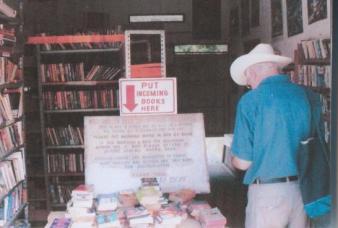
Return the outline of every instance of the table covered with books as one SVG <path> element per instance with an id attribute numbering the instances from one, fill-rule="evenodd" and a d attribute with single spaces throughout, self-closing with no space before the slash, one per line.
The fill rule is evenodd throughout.
<path id="1" fill-rule="evenodd" d="M 227 221 L 218 208 L 213 208 L 205 201 L 197 200 L 196 194 L 210 194 L 210 183 L 206 157 L 206 150 L 203 116 L 198 114 L 185 114 L 147 117 L 143 116 L 122 117 L 110 116 L 98 117 L 92 116 L 84 118 L 85 138 L 85 185 L 80 185 L 72 191 L 71 198 L 67 204 L 67 210 L 61 218 L 50 218 L 47 227 L 84 228 L 88 227 L 135 228 L 186 228 L 193 227 L 216 228 L 224 228 Z"/>
<path id="2" fill-rule="evenodd" d="M 185 189 L 172 193 L 164 194 L 162 193 L 156 178 L 142 178 L 141 182 L 142 184 L 137 191 L 127 190 L 116 193 L 104 194 L 99 194 L 95 196 L 93 186 L 89 185 L 81 185 L 75 188 L 72 192 L 72 199 L 68 202 L 66 211 L 56 212 L 51 212 L 48 218 L 48 223 L 45 228 L 95 228 L 130 228 L 196 228 L 224 228 L 226 224 L 226 218 L 223 216 L 218 208 L 211 208 L 206 201 L 194 199 L 196 195 L 193 190 Z"/>

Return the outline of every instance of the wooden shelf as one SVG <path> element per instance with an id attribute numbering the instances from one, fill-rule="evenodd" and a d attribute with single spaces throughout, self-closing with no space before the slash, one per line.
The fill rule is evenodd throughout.
<path id="1" fill-rule="evenodd" d="M 6 121 L 0 125 L 0 129 L 1 129 L 14 125 L 14 124 L 23 120 L 23 117 L 18 117 L 20 118 L 16 118 L 12 121 Z"/>
<path id="2" fill-rule="evenodd" d="M 10 227 L 10 226 L 18 217 L 28 204 L 26 203 L 22 204 L 21 206 L 14 215 L 3 227 Z"/>
<path id="3" fill-rule="evenodd" d="M 84 149 L 84 145 L 60 145 L 58 146 L 46 146 L 47 151 L 48 150 L 57 149 Z"/>
<path id="4" fill-rule="evenodd" d="M 43 222 L 43 226 L 42 224 L 41 227 L 44 227 L 46 223 L 48 214 L 49 214 L 49 211 L 48 211 L 44 209 L 31 209 L 31 207 L 30 206 L 29 217 L 30 221 L 39 222 Z M 36 227 L 32 225 L 31 227 Z M 41 226 L 36 226 L 39 227 Z"/>
<path id="5" fill-rule="evenodd" d="M 66 113 L 75 113 L 82 112 L 86 113 L 91 112 L 118 112 L 119 110 L 119 108 L 108 108 L 104 109 L 103 108 L 99 109 L 76 109 L 60 110 L 46 110 L 43 112 L 49 114 Z"/>
<path id="6" fill-rule="evenodd" d="M 35 155 L 29 154 L 31 155 L 27 155 L 27 158 L 32 159 L 42 159 L 43 157 L 43 155 L 41 154 L 33 154 Z"/>
<path id="7" fill-rule="evenodd" d="M 55 177 L 62 176 L 66 177 L 71 176 L 84 176 L 84 173 L 80 172 L 72 172 L 74 173 L 70 172 L 66 172 L 68 173 L 48 173 L 48 176 L 51 177 Z"/>
<path id="8" fill-rule="evenodd" d="M 27 201 L 32 202 L 40 202 L 47 201 L 47 199 L 45 198 L 32 198 Z"/>
<path id="9" fill-rule="evenodd" d="M 43 174 L 31 174 L 33 175 L 28 175 L 28 177 L 29 179 L 34 178 L 43 178 L 46 176 Z"/>
<path id="10" fill-rule="evenodd" d="M 42 83 L 42 86 L 46 87 L 55 86 L 92 86 L 105 85 L 118 84 L 118 82 L 117 80 L 113 80 L 111 81 L 77 81 L 59 82 L 48 82 Z"/>
<path id="11" fill-rule="evenodd" d="M 330 88 L 324 87 L 317 87 L 309 86 L 301 84 L 298 84 L 304 86 L 310 89 L 315 92 L 321 93 L 329 95 L 331 90 Z"/>
<path id="12" fill-rule="evenodd" d="M 0 47 L 0 56 L 3 57 L 9 57 L 14 54 L 12 53 L 14 52 L 13 48 L 5 47 Z"/>
<path id="13" fill-rule="evenodd" d="M 66 203 L 51 203 L 51 207 L 56 208 L 66 207 Z"/>
<path id="14" fill-rule="evenodd" d="M 14 191 L 17 187 L 25 182 L 26 181 L 22 180 L 20 181 L 14 186 L 4 195 L 0 197 L 0 202 L 2 202 L 10 193 Z"/>
<path id="15" fill-rule="evenodd" d="M 19 87 L 23 86 L 23 82 L 21 81 L 19 82 L 14 82 L 2 84 L 0 84 L 0 90 L 7 89 L 19 88 Z"/>
<path id="16" fill-rule="evenodd" d="M 24 38 L 20 27 L 23 27 L 23 1 L 18 1 L 17 3 L 9 4 L 9 8 L 16 11 L 16 17 L 9 17 L 1 13 L 0 14 L 0 20 L 3 25 L 9 29 L 14 29 L 15 31 L 12 37 L 4 38 L 4 45 L 0 49 L 0 56 L 6 59 L 11 59 L 14 65 L 20 65 L 24 57 Z M 10 103 L 14 102 L 15 103 L 19 102 L 21 104 L 23 96 L 24 82 L 24 78 L 22 77 L 13 79 L 0 83 L 0 93 L 10 96 Z M 23 197 L 19 203 L 19 200 L 15 206 L 13 202 L 13 207 L 4 212 L 11 214 L 6 220 L 2 227 L 16 227 L 14 224 L 18 218 L 28 221 L 27 213 L 25 213 L 28 208 L 28 203 L 23 201 L 27 198 Z M 26 161 L 25 159 L 27 155 L 25 149 L 24 151 L 26 145 L 24 140 L 22 140 L 22 144 L 18 145 L 20 142 L 16 140 L 10 145 L 14 147 L 13 148 L 9 146 L 7 151 L 2 151 L 0 158 L 0 162 L 3 162 L 3 165 L 8 162 L 9 157 L 17 152 L 21 151 L 24 160 L 23 161 L 26 165 Z M 0 202 L 4 202 L 13 197 L 18 198 L 13 196 L 18 190 L 23 188 L 25 192 L 28 185 L 27 176 L 27 170 L 23 170 L 24 174 L 23 180 L 19 181 L 5 194 L 0 196 Z M 26 129 L 24 126 L 25 116 L 20 113 L 19 117 L 15 114 L 14 118 L 9 121 L 5 121 L 0 124 L 0 129 L 11 130 L 7 127 L 16 127 L 14 125 L 18 123 L 23 125 L 21 129 L 17 129 L 19 134 L 24 138 Z M 4 68 L 8 67 L 6 62 Z M 11 136 L 13 139 L 18 137 Z M 13 170 L 14 175 L 17 171 Z M 11 98 L 15 98 L 13 102 Z M 18 98 L 17 95 L 21 95 Z"/>
<path id="17" fill-rule="evenodd" d="M 37 56 L 36 63 L 39 83 L 38 84 L 41 131 L 45 131 L 46 126 L 50 127 L 57 126 L 57 120 L 63 118 L 62 123 L 66 123 L 72 125 L 72 122 L 82 121 L 85 115 L 118 115 L 120 110 L 117 104 L 116 95 L 116 91 L 113 89 L 113 102 L 111 108 L 104 108 L 105 104 L 98 106 L 87 106 L 83 105 L 82 107 L 103 107 L 101 108 L 80 108 L 79 100 L 70 100 L 75 108 L 73 109 L 57 109 L 59 106 L 49 106 L 44 103 L 43 94 L 47 91 L 68 91 L 89 90 L 95 87 L 100 88 L 109 88 L 114 89 L 118 87 L 118 79 L 123 76 L 124 68 L 122 65 L 124 34 L 116 35 L 98 35 L 62 36 L 28 37 L 28 43 L 32 44 L 36 44 L 36 52 Z M 120 71 L 112 80 L 76 81 L 66 81 L 54 82 L 46 81 L 42 82 L 42 78 L 40 64 L 44 63 L 49 64 L 58 63 L 61 59 L 63 63 L 71 63 L 75 61 L 81 61 L 89 65 L 83 66 L 88 69 L 94 64 L 108 64 L 113 67 L 117 67 Z M 84 145 L 47 145 L 49 141 L 44 133 L 42 136 L 42 151 L 44 158 L 44 165 L 40 168 L 43 173 L 41 175 L 44 179 L 44 190 L 47 193 L 40 198 L 47 198 L 40 204 L 46 203 L 47 210 L 53 210 L 54 208 L 65 209 L 66 203 L 55 203 L 58 196 L 53 200 L 54 195 L 50 191 L 51 184 L 58 185 L 59 181 L 66 185 L 65 181 L 72 181 L 72 183 L 84 183 L 85 172 L 54 172 L 49 173 L 48 164 L 46 162 L 49 154 L 62 154 L 73 153 L 82 154 L 84 150 Z M 42 50 L 44 44 L 72 44 L 100 43 L 106 43 L 109 45 L 91 45 L 96 48 L 89 49 L 82 45 L 65 45 L 65 47 L 78 47 L 81 49 L 53 50 Z M 116 62 L 109 61 L 112 57 Z M 59 49 L 59 45 L 54 46 Z M 80 158 L 76 157 L 76 162 Z M 109 48 L 100 48 L 106 46 Z M 100 100 L 97 100 L 98 105 Z"/>
<path id="18" fill-rule="evenodd" d="M 310 87 L 313 91 L 321 93 L 330 94 L 331 89 L 330 88 L 322 87 Z"/>
<path id="19" fill-rule="evenodd" d="M 90 53 L 104 53 L 115 52 L 119 52 L 121 49 L 121 47 L 115 47 L 117 48 L 93 49 L 83 49 L 65 50 L 57 50 L 43 51 L 39 52 L 42 54 L 40 55 L 45 55 L 62 54 L 73 54 Z"/>
<path id="20" fill-rule="evenodd" d="M 124 42 L 125 38 L 124 34 L 113 34 L 109 35 L 103 34 L 99 34 L 97 35 L 71 35 L 49 36 L 32 36 L 28 37 L 27 43 L 30 44 L 53 44 L 64 43 L 62 44 L 71 43 L 109 43 L 120 42 Z"/>
<path id="21" fill-rule="evenodd" d="M 5 15 L 0 13 L 0 22 L 3 23 L 7 23 L 11 25 L 17 25 L 21 22 L 20 21 L 18 18 L 14 17 L 9 17 Z"/>
<path id="22" fill-rule="evenodd" d="M 301 65 L 330 65 L 330 59 L 302 59 L 304 60 L 300 61 L 301 62 L 297 64 Z"/>
<path id="23" fill-rule="evenodd" d="M 20 149 L 24 147 L 24 144 L 22 144 L 18 146 L 13 148 L 14 149 L 12 149 L 7 153 L 1 157 L 0 156 L 0 161 L 3 161 L 4 160 L 9 156 L 15 152 L 16 152 Z"/>

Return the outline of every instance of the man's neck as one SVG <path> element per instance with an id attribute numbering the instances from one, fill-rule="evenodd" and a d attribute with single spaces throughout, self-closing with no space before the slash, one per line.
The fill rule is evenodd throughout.
<path id="1" fill-rule="evenodd" d="M 279 74 L 279 72 L 274 70 L 274 71 L 259 72 L 261 73 L 258 75 L 256 75 L 255 80 L 252 82 L 251 87 L 254 89 L 258 87 L 263 80 L 265 80 L 265 79 L 275 75 Z"/>

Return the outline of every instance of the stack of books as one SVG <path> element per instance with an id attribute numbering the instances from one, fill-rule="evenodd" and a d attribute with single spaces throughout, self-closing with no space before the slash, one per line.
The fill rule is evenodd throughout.
<path id="1" fill-rule="evenodd" d="M 169 228 L 176 227 L 184 221 L 187 217 L 187 213 L 180 207 L 176 204 L 172 203 L 162 207 L 157 214 L 155 218 L 155 228 Z"/>
<path id="2" fill-rule="evenodd" d="M 11 94 L 0 94 L 0 124 L 7 124 L 14 121 L 16 117 L 17 118 L 22 117 L 23 105 L 23 89 L 21 88 L 22 89 L 17 89 L 17 94 L 16 92 Z"/>
<path id="3" fill-rule="evenodd" d="M 118 198 L 121 205 L 121 207 L 126 207 L 124 208 L 132 207 L 136 206 L 138 203 L 135 192 L 132 190 L 123 190 L 118 193 Z"/>
<path id="4" fill-rule="evenodd" d="M 66 63 L 61 63 L 57 64 L 40 64 L 41 79 L 43 83 L 50 82 L 59 82 L 78 81 L 82 81 L 84 78 L 84 63 L 78 63 L 74 64 Z"/>
<path id="5" fill-rule="evenodd" d="M 17 15 L 17 11 L 15 10 L 6 3 L 4 1 L 0 1 L 0 13 L 8 17 L 14 18 Z"/>
<path id="6" fill-rule="evenodd" d="M 48 173 L 77 173 L 84 172 L 84 163 L 83 154 L 77 153 L 65 153 L 67 154 L 61 153 L 54 153 L 52 154 L 48 154 L 47 157 L 47 167 Z"/>
<path id="7" fill-rule="evenodd" d="M 65 204 L 69 201 L 71 200 L 71 196 L 72 190 L 76 187 L 77 183 L 69 182 L 65 182 L 56 177 L 57 178 L 53 178 L 49 186 L 49 190 L 50 194 L 53 204 Z"/>
<path id="8" fill-rule="evenodd" d="M 213 208 L 209 209 L 204 209 L 200 211 L 200 221 L 202 225 L 202 228 L 224 228 L 227 222 L 226 218 L 225 218 L 219 210 L 218 208 Z"/>
<path id="9" fill-rule="evenodd" d="M 98 228 L 118 228 L 122 227 L 119 218 L 118 212 L 116 212 L 117 208 L 120 206 L 118 198 L 118 194 L 114 193 L 110 194 L 101 194 L 97 195 L 96 202 L 96 224 Z"/>
<path id="10" fill-rule="evenodd" d="M 105 80 L 111 80 L 115 79 L 121 73 L 121 68 L 112 66 L 100 65 L 93 65 L 88 72 L 85 72 L 84 63 L 83 62 L 79 63 L 71 63 L 73 64 L 68 63 L 48 64 L 41 64 L 40 67 L 42 81 L 43 83 L 54 82 L 64 82 L 77 81 L 81 81 L 88 80 L 86 81 Z M 16 72 L 9 69 L 8 73 L 10 77 L 8 78 L 14 78 L 16 73 Z M 1 73 L 0 75 L 0 83 L 1 81 Z"/>
<path id="11" fill-rule="evenodd" d="M 119 205 L 118 195 L 115 193 L 111 193 L 113 194 L 100 194 L 97 196 L 96 203 L 96 210 L 99 212 L 112 211 L 116 210 Z"/>
<path id="12" fill-rule="evenodd" d="M 16 123 L 8 127 L 0 129 L 0 154 L 1 156 L 5 155 L 10 152 L 10 150 L 14 149 L 14 148 L 19 146 L 23 143 L 22 128 L 22 123 L 20 122 L 16 122 Z"/>
<path id="13" fill-rule="evenodd" d="M 297 83 L 308 86 L 330 88 L 331 86 L 331 68 L 329 65 L 325 66 L 317 65 L 299 65 L 297 68 L 298 75 L 294 74 L 292 80 Z"/>
<path id="14" fill-rule="evenodd" d="M 67 207 L 67 211 L 69 216 L 72 220 L 71 228 L 89 228 L 93 227 L 95 223 L 96 215 L 93 207 L 94 197 L 94 190 L 92 185 L 79 185 L 79 186 L 75 188 L 72 192 L 72 198 L 70 202 L 68 202 Z"/>
<path id="15" fill-rule="evenodd" d="M 148 227 L 149 225 L 154 224 L 154 220 L 153 217 L 147 209 L 143 207 L 139 207 L 135 208 L 129 208 L 125 210 L 125 215 L 129 225 L 132 228 L 144 227 Z"/>
<path id="16" fill-rule="evenodd" d="M 71 223 L 71 219 L 67 218 L 55 218 L 52 223 L 49 227 L 52 228 L 70 228 Z"/>
<path id="17" fill-rule="evenodd" d="M 0 197 L 2 197 L 8 193 L 13 187 L 25 178 L 25 167 L 24 162 L 23 155 L 21 151 L 12 154 L 4 161 L 0 164 Z"/>
<path id="18" fill-rule="evenodd" d="M 142 178 L 141 181 L 142 185 L 139 189 L 136 194 L 138 200 L 141 205 L 150 210 L 157 210 L 161 208 L 161 205 L 167 203 L 163 197 L 162 198 L 162 193 L 160 189 L 159 183 L 158 183 L 156 178 Z"/>
<path id="19" fill-rule="evenodd" d="M 330 57 L 331 47 L 331 43 L 329 38 L 325 39 L 307 40 L 300 41 L 302 42 L 297 46 L 300 51 L 300 53 L 304 59 L 329 59 Z"/>
<path id="20" fill-rule="evenodd" d="M 112 80 L 116 78 L 120 74 L 121 70 L 121 68 L 110 66 L 98 65 L 94 65 L 85 77 L 85 80 Z"/>
<path id="21" fill-rule="evenodd" d="M 7 122 L 15 120 L 14 119 L 14 118 L 11 105 L 10 98 L 8 94 L 0 94 L 0 124 L 1 124 L 7 121 Z"/>
<path id="22" fill-rule="evenodd" d="M 118 107 L 113 103 L 115 103 L 114 94 L 114 89 L 110 88 L 101 88 L 103 89 L 87 90 L 78 90 L 74 91 L 70 90 L 58 91 L 43 91 L 43 102 L 45 110 L 65 110 L 76 109 L 107 108 L 111 108 Z"/>
<path id="23" fill-rule="evenodd" d="M 200 214 L 202 210 L 207 209 L 211 209 L 210 205 L 205 201 L 194 201 L 188 206 L 187 210 L 191 217 L 196 218 L 194 219 L 199 220 L 200 218 Z"/>
<path id="24" fill-rule="evenodd" d="M 83 127 L 80 127 L 68 125 L 69 126 L 61 127 L 47 127 L 46 130 L 47 140 L 47 144 L 51 146 L 70 145 L 83 145 L 84 143 L 84 139 L 83 135 L 84 135 Z"/>
<path id="25" fill-rule="evenodd" d="M 4 225 L 12 219 L 18 213 L 20 209 L 23 205 L 26 200 L 25 197 L 26 193 L 24 188 L 22 184 L 17 187 L 13 189 L 10 193 L 8 193 L 6 197 L 1 201 L 0 206 L 0 227 L 9 227 Z"/>
<path id="26" fill-rule="evenodd" d="M 176 192 L 173 192 L 169 194 L 169 200 L 176 203 L 183 204 L 189 204 L 196 195 L 197 194 L 193 191 L 189 189 L 182 189 Z"/>
<path id="27" fill-rule="evenodd" d="M 227 221 L 218 208 L 211 208 L 207 202 L 203 201 L 171 201 L 163 200 L 162 193 L 156 178 L 144 178 L 140 181 L 142 185 L 136 194 L 131 190 L 127 190 L 117 193 L 111 193 L 99 194 L 94 198 L 93 186 L 89 185 L 81 185 L 75 188 L 72 192 L 72 198 L 67 205 L 67 213 L 65 217 L 71 219 L 70 228 L 165 228 L 187 227 L 186 222 L 192 221 L 200 227 L 205 228 L 224 228 Z M 190 198 L 185 196 L 187 193 L 190 197 L 192 191 L 182 190 L 174 195 L 181 196 L 185 199 Z M 69 227 L 65 221 L 66 225 L 60 227 Z"/>
<path id="28" fill-rule="evenodd" d="M 0 84 L 17 82 L 22 80 L 22 73 L 23 75 L 22 69 L 19 68 L 18 65 L 9 60 L 7 57 L 0 57 Z M 1 40 L 1 32 L 0 34 L 0 42 Z"/>
<path id="29" fill-rule="evenodd" d="M 122 226 L 119 220 L 118 213 L 114 211 L 109 211 L 111 212 L 98 213 L 96 216 L 96 222 L 97 228 L 122 228 Z"/>

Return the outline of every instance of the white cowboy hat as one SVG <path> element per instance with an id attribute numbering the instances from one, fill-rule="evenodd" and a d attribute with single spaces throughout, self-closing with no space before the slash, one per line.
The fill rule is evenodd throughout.
<path id="1" fill-rule="evenodd" d="M 282 67 L 287 65 L 291 63 L 292 59 L 288 57 L 278 55 L 274 54 L 274 51 L 271 45 L 267 44 L 261 44 L 263 43 L 259 44 L 248 53 L 239 57 L 234 61 L 230 67 L 230 73 L 232 78 L 235 82 L 236 83 L 240 85 L 246 85 L 247 83 L 247 79 L 244 73 L 247 68 L 255 64 L 265 62 L 274 62 L 278 64 L 278 65 Z"/>

